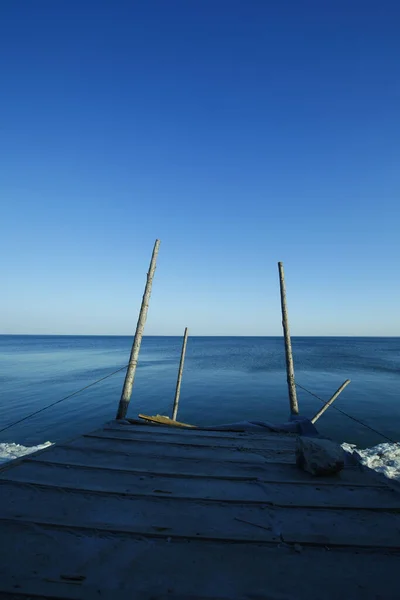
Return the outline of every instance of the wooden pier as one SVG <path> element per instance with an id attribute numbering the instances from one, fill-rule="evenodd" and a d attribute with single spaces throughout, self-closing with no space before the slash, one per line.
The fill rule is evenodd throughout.
<path id="1" fill-rule="evenodd" d="M 240 431 L 240 427 L 205 429 L 180 424 L 177 416 L 187 339 L 187 327 L 184 334 L 172 416 L 152 419 L 164 424 L 154 424 L 126 419 L 132 391 L 160 241 L 156 239 L 116 420 L 101 429 L 12 462 L 0 468 L 0 599 L 155 599 L 342 600 L 397 599 L 400 550 L 400 488 L 356 463 L 329 477 L 314 477 L 296 466 L 295 450 L 296 434 L 272 433 L 265 427 L 255 431 Z M 282 313 L 290 410 L 293 419 L 299 414 L 282 263 L 279 263 Z M 310 421 L 314 424 L 349 383 L 348 379 Z"/>
<path id="2" fill-rule="evenodd" d="M 0 598 L 191 598 L 338 599 L 396 598 L 400 537 L 400 493 L 381 477 L 355 465 L 332 477 L 313 477 L 295 467 L 295 435 L 192 429 L 121 422 L 111 422 L 101 429 L 67 443 L 56 445 L 4 466 L 0 473 Z"/>

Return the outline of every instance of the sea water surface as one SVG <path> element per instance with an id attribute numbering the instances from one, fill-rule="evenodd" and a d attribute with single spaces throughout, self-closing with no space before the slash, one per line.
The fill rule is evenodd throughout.
<path id="1" fill-rule="evenodd" d="M 178 420 L 199 425 L 209 425 L 245 420 L 286 421 L 289 411 L 283 339 L 278 337 L 189 337 L 182 386 Z M 0 337 L 0 429 L 17 420 L 107 375 L 128 362 L 132 338 L 105 336 L 4 336 Z M 325 400 L 348 378 L 352 381 L 334 404 L 394 440 L 400 439 L 400 338 L 294 337 L 292 341 L 297 382 Z M 18 455 L 18 449 L 10 444 L 34 445 L 65 440 L 94 429 L 115 416 L 125 373 L 120 372 L 77 395 L 1 433 L 0 440 L 6 453 Z M 129 413 L 132 418 L 139 413 L 171 415 L 181 344 L 180 337 L 144 337 L 142 344 Z M 354 443 L 363 448 L 387 441 L 377 434 L 339 413 L 331 407 L 317 423 L 320 432 L 340 442 Z M 301 389 L 297 389 L 301 415 L 311 417 L 319 410 L 321 402 Z"/>

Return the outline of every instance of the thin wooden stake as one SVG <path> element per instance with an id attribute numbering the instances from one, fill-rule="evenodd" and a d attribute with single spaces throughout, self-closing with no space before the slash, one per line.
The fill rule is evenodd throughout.
<path id="1" fill-rule="evenodd" d="M 159 250 L 160 240 L 157 239 L 155 242 L 147 278 L 145 289 L 143 296 L 139 315 L 134 339 L 131 351 L 129 363 L 120 400 L 116 418 L 119 419 L 125 419 L 131 397 L 136 368 L 142 339 L 144 327 L 146 321 L 153 279 L 156 267 L 157 256 Z"/>
<path id="2" fill-rule="evenodd" d="M 290 409 L 292 415 L 298 415 L 299 411 L 298 406 L 296 390 L 294 372 L 294 367 L 292 351 L 290 334 L 287 310 L 285 281 L 284 276 L 283 262 L 278 263 L 280 282 L 281 305 L 282 315 L 282 323 L 284 335 L 285 347 L 286 365 L 288 389 L 289 393 Z"/>
<path id="3" fill-rule="evenodd" d="M 338 389 L 334 394 L 322 407 L 310 421 L 314 424 L 329 407 L 351 381 L 351 380 L 347 379 Z"/>
<path id="4" fill-rule="evenodd" d="M 188 333 L 188 329 L 186 326 L 184 333 L 183 341 L 182 346 L 181 355 L 178 373 L 175 395 L 174 403 L 173 407 L 172 420 L 176 421 L 177 414 L 180 394 L 180 390 L 182 378 L 186 349 Z"/>

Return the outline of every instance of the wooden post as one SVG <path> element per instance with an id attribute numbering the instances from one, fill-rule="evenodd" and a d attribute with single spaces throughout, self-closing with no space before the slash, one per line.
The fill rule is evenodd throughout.
<path id="1" fill-rule="evenodd" d="M 156 267 L 156 263 L 160 242 L 157 238 L 154 246 L 146 283 L 145 290 L 143 296 L 139 315 L 134 339 L 131 351 L 130 358 L 118 409 L 116 419 L 125 419 L 131 397 L 135 373 L 143 334 L 144 326 L 146 321 L 153 279 Z"/>
<path id="2" fill-rule="evenodd" d="M 299 411 L 298 406 L 296 390 L 294 372 L 294 368 L 292 351 L 290 334 L 287 310 L 286 295 L 286 290 L 285 286 L 283 262 L 278 263 L 280 282 L 281 308 L 282 312 L 282 323 L 284 335 L 285 348 L 286 364 L 287 378 L 291 415 L 298 415 Z"/>
<path id="3" fill-rule="evenodd" d="M 322 407 L 310 421 L 314 424 L 328 408 L 335 400 L 339 395 L 351 381 L 351 380 L 347 379 L 338 389 L 334 394 Z"/>
<path id="4" fill-rule="evenodd" d="M 188 333 L 188 329 L 186 326 L 184 333 L 179 367 L 176 387 L 174 403 L 173 407 L 172 420 L 176 421 L 177 414 L 180 394 L 180 390 L 184 365 Z"/>

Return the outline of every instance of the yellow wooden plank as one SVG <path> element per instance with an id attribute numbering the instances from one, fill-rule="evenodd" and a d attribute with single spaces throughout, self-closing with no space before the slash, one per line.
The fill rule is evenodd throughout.
<path id="1" fill-rule="evenodd" d="M 164 425 L 167 425 L 175 427 L 196 428 L 196 426 L 176 421 L 174 421 L 167 416 L 158 415 L 152 416 L 142 414 L 138 414 L 139 418 L 147 421 Z"/>

